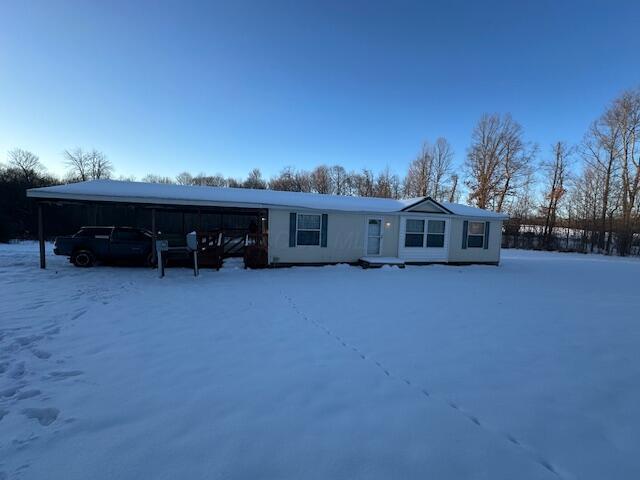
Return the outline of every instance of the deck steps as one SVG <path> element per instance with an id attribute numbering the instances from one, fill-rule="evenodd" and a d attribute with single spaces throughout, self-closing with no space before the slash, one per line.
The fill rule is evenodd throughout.
<path id="1" fill-rule="evenodd" d="M 367 256 L 359 258 L 358 264 L 364 268 L 380 268 L 386 265 L 391 266 L 396 266 L 400 268 L 404 268 L 405 264 L 404 260 L 396 257 L 386 257 Z"/>

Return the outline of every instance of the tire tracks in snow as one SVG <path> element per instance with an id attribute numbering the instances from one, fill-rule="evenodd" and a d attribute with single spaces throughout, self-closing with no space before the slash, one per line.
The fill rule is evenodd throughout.
<path id="1" fill-rule="evenodd" d="M 492 428 L 472 413 L 447 397 L 432 394 L 428 389 L 421 386 L 410 379 L 396 374 L 382 363 L 365 354 L 362 350 L 346 341 L 346 340 L 322 323 L 304 313 L 290 296 L 281 291 L 281 294 L 295 313 L 301 318 L 314 326 L 336 341 L 341 346 L 357 355 L 361 360 L 373 363 L 378 370 L 387 377 L 401 381 L 409 388 L 414 389 L 426 401 L 442 401 L 450 408 L 474 424 L 488 433 L 502 438 L 523 452 L 547 471 L 559 478 L 567 478 L 560 471 L 560 469 L 554 465 L 532 447 L 527 445 L 509 433 Z"/>

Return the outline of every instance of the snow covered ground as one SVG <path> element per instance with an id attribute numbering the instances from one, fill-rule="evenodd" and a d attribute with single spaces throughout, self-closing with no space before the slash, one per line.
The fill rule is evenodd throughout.
<path id="1" fill-rule="evenodd" d="M 86 270 L 74 268 L 63 258 L 50 256 L 47 271 L 38 270 L 36 244 L 0 245 L 0 479 L 173 479 L 177 478 L 420 479 L 623 479 L 640 478 L 640 261 L 566 254 L 504 251 L 502 266 L 385 268 L 370 271 L 348 266 L 251 271 L 235 268 L 205 271 L 195 279 L 188 270 L 170 269 L 163 280 L 147 269 L 104 267 Z"/>

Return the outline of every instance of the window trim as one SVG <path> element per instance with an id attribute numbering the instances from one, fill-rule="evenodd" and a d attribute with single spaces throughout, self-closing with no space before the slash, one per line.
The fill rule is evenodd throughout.
<path id="1" fill-rule="evenodd" d="M 425 248 L 444 248 L 446 243 L 446 221 L 437 219 L 428 219 L 426 229 Z M 442 222 L 443 226 L 443 233 L 433 233 L 429 232 L 429 224 L 432 222 Z M 429 240 L 429 236 L 433 237 L 435 236 L 442 237 L 442 246 L 429 246 L 428 244 Z"/>
<path id="2" fill-rule="evenodd" d="M 403 248 L 410 249 L 446 249 L 447 222 L 446 219 L 430 218 L 426 217 L 422 218 L 414 217 L 405 217 L 404 222 L 404 233 Z M 407 231 L 407 222 L 410 220 L 423 221 L 423 228 L 422 232 L 413 232 Z M 422 244 L 419 246 L 408 246 L 406 243 L 407 235 L 422 235 Z M 443 233 L 429 233 L 429 222 L 444 222 L 444 229 Z M 442 246 L 428 246 L 428 237 L 431 236 L 442 236 Z"/>
<path id="3" fill-rule="evenodd" d="M 423 218 L 405 218 L 404 225 L 404 248 L 418 249 L 419 248 L 425 248 L 425 243 L 426 239 L 425 230 L 427 223 L 427 219 Z M 410 231 L 412 232 L 407 231 L 407 225 L 410 220 L 422 222 L 422 232 L 414 231 Z M 418 235 L 422 236 L 422 240 L 421 245 L 407 245 L 407 235 Z"/>
<path id="4" fill-rule="evenodd" d="M 302 213 L 296 212 L 296 231 L 295 233 L 296 247 L 320 247 L 322 243 L 322 214 L 310 213 Z M 299 220 L 301 215 L 310 216 L 315 216 L 319 217 L 319 225 L 318 229 L 303 228 L 299 228 Z M 298 234 L 301 231 L 318 232 L 318 240 L 317 244 L 300 244 Z"/>
<path id="5" fill-rule="evenodd" d="M 467 229 L 467 237 L 466 241 L 467 245 L 467 248 L 484 248 L 486 232 L 486 222 L 482 221 L 469 221 Z M 482 234 L 475 234 L 471 233 L 471 225 L 475 223 L 482 225 Z M 480 237 L 482 240 L 479 245 L 471 245 L 469 241 L 470 237 Z"/>

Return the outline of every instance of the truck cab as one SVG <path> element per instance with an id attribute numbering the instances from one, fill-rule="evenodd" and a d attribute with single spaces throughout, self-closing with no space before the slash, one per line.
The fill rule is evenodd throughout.
<path id="1" fill-rule="evenodd" d="M 76 234 L 71 236 L 57 237 L 54 244 L 54 254 L 68 256 L 73 264 L 80 267 L 91 267 L 96 261 L 109 262 L 146 263 L 151 265 L 153 261 L 152 248 L 152 234 L 145 230 L 129 227 L 112 227 L 89 226 L 81 228 Z"/>

